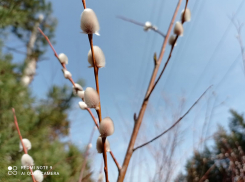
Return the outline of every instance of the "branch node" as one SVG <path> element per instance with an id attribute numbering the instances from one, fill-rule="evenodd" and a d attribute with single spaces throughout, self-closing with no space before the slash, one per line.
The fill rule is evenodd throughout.
<path id="1" fill-rule="evenodd" d="M 136 123 L 138 118 L 137 117 L 136 113 L 134 113 L 134 122 Z"/>
<path id="2" fill-rule="evenodd" d="M 155 66 L 158 64 L 156 51 L 154 54 L 154 58 L 153 56 Z"/>

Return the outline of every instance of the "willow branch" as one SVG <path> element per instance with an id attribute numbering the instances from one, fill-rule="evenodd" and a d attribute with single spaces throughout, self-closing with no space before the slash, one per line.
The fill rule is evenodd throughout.
<path id="1" fill-rule="evenodd" d="M 58 55 L 49 39 L 40 28 L 38 28 L 39 32 L 43 35 L 46 40 L 54 53 L 55 56 L 58 60 L 60 62 Z M 87 109 L 91 116 L 95 122 L 95 123 L 98 128 L 98 125 L 95 118 L 92 113 L 90 109 L 89 108 Z M 70 83 L 71 82 L 75 89 L 75 83 L 72 78 L 69 78 Z M 65 64 L 61 64 L 64 69 L 66 69 L 66 68 Z"/>
<path id="2" fill-rule="evenodd" d="M 111 150 L 110 153 L 110 154 L 114 161 L 118 169 L 119 173 L 120 173 L 121 166 L 120 166 L 113 153 L 112 152 Z"/>
<path id="3" fill-rule="evenodd" d="M 117 18 L 121 19 L 128 22 L 132 23 L 139 26 L 143 27 L 146 25 L 144 24 L 131 19 L 126 18 L 122 16 L 117 16 Z M 154 31 L 160 35 L 164 38 L 167 36 L 156 28 L 157 27 L 152 26 L 148 28 Z"/>
<path id="4" fill-rule="evenodd" d="M 96 120 L 96 119 L 93 114 L 89 108 L 87 108 L 87 110 L 90 114 L 97 128 L 99 129 L 99 126 Z"/>
<path id="5" fill-rule="evenodd" d="M 100 96 L 99 84 L 99 80 L 98 73 L 99 69 L 96 65 L 96 62 L 94 54 L 93 43 L 93 34 L 88 34 L 88 36 L 90 44 L 92 56 L 93 62 L 94 73 L 96 85 L 96 89 L 99 96 Z M 100 123 L 102 119 L 101 110 L 101 105 L 99 102 L 99 108 L 98 110 L 96 109 L 99 119 L 99 121 Z"/>
<path id="6" fill-rule="evenodd" d="M 155 82 L 148 95 L 146 98 L 148 99 L 152 93 L 154 89 L 158 83 L 162 76 L 169 62 L 172 55 L 173 49 L 174 51 L 175 44 L 177 41 L 179 37 L 178 34 L 175 39 L 173 44 L 172 45 L 167 61 L 166 61 L 162 70 L 160 74 Z M 188 2 L 188 0 L 186 0 L 186 2 L 184 12 L 182 18 L 182 24 L 184 23 L 184 19 L 183 19 L 185 15 L 186 10 Z"/>
<path id="7" fill-rule="evenodd" d="M 49 39 L 39 27 L 38 28 L 39 32 L 43 35 L 46 40 L 53 51 L 56 58 L 59 60 L 58 54 L 56 52 L 52 44 Z M 65 64 L 60 64 L 64 67 L 62 68 L 65 68 Z"/>
<path id="8" fill-rule="evenodd" d="M 135 124 L 133 130 L 128 147 L 123 164 L 117 180 L 119 182 L 123 182 L 123 181 L 125 177 L 128 166 L 133 153 L 133 150 L 136 139 L 142 122 L 148 102 L 149 99 L 148 94 L 149 94 L 154 83 L 164 54 L 167 43 L 169 37 L 179 9 L 182 0 L 179 0 L 174 13 L 165 38 L 163 44 L 158 60 L 155 65 L 151 78 L 147 91 L 140 110 L 138 117 L 135 114 L 134 121 L 135 119 Z"/>
<path id="9" fill-rule="evenodd" d="M 205 91 L 195 102 L 187 111 L 188 112 L 184 112 L 186 113 L 180 117 L 173 125 L 159 135 L 155 137 L 151 140 L 133 149 L 133 151 L 137 151 L 136 150 L 149 144 L 159 138 L 165 134 L 173 128 L 187 115 L 200 100 L 205 94 L 212 86 L 211 86 L 209 87 L 205 90 Z"/>
<path id="10" fill-rule="evenodd" d="M 82 0 L 83 6 L 85 10 L 86 8 L 86 1 L 84 0 Z"/>
<path id="11" fill-rule="evenodd" d="M 99 70 L 97 66 L 96 67 L 95 55 L 94 57 L 93 42 L 93 34 L 88 34 L 88 37 L 90 44 L 92 55 L 93 62 L 94 68 L 94 73 L 96 85 L 96 89 L 99 96 L 100 96 L 99 86 L 98 71 Z M 106 137 L 103 137 L 102 140 L 103 146 L 103 150 L 104 166 L 104 170 L 105 174 L 106 182 L 109 182 L 108 171 L 107 160 L 106 145 L 105 140 L 106 142 Z M 99 118 L 99 122 L 103 121 L 102 120 L 101 109 L 101 105 L 99 102 L 99 109 L 96 109 L 97 114 Z M 87 1 L 83 0 L 82 1 L 84 8 L 85 10 L 86 8 L 86 2 Z"/>
<path id="12" fill-rule="evenodd" d="M 59 59 L 58 55 L 49 39 L 43 32 L 40 28 L 38 28 L 39 32 L 43 35 L 46 40 L 54 53 L 55 57 L 59 60 Z M 99 128 L 99 126 L 93 114 L 89 108 L 87 108 L 87 110 L 90 114 L 97 128 Z M 75 83 L 72 78 L 69 78 L 69 81 L 73 84 L 71 85 L 75 86 Z M 66 68 L 65 64 L 61 64 L 64 69 L 66 69 Z"/>
<path id="13" fill-rule="evenodd" d="M 27 150 L 23 142 L 22 138 L 18 124 L 17 118 L 15 113 L 15 109 L 13 107 L 12 110 L 14 118 L 15 125 L 18 132 L 19 137 L 23 148 L 25 154 L 28 154 Z M 33 171 L 31 167 L 29 167 L 29 171 L 30 170 L 33 182 L 36 182 L 34 176 L 33 175 Z"/>
<path id="14" fill-rule="evenodd" d="M 99 96 L 100 96 L 99 85 L 98 71 L 99 71 L 98 67 L 96 66 L 96 62 L 94 54 L 93 45 L 93 34 L 88 34 L 88 36 L 90 44 L 92 55 L 93 62 L 94 68 L 94 73 L 96 85 L 96 89 Z M 106 145 L 105 140 L 106 142 L 106 137 L 104 137 L 102 138 L 103 150 L 104 167 L 105 176 L 106 180 L 106 182 L 109 182 L 108 172 L 107 157 Z M 99 122 L 103 121 L 102 120 L 101 109 L 101 103 L 99 103 L 99 109 L 96 109 L 97 114 L 99 118 Z"/>

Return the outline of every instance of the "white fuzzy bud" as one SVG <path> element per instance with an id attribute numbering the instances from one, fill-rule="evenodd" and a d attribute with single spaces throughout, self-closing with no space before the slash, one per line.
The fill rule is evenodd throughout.
<path id="1" fill-rule="evenodd" d="M 183 26 L 181 22 L 176 22 L 174 29 L 174 33 L 179 36 L 182 36 L 184 31 Z"/>
<path id="2" fill-rule="evenodd" d="M 32 157 L 30 155 L 26 154 L 24 154 L 21 159 L 22 166 L 30 166 L 34 165 L 34 161 Z"/>
<path id="3" fill-rule="evenodd" d="M 81 98 L 82 99 L 84 99 L 84 91 L 77 91 L 77 96 Z"/>
<path id="4" fill-rule="evenodd" d="M 62 69 L 64 76 L 66 79 L 70 79 L 72 76 L 72 75 L 68 70 L 64 69 Z"/>
<path id="5" fill-rule="evenodd" d="M 144 30 L 147 31 L 151 28 L 152 28 L 152 26 L 151 22 L 147 21 L 148 22 L 145 22 Z"/>
<path id="6" fill-rule="evenodd" d="M 34 179 L 35 177 L 36 182 L 42 182 L 44 178 L 42 171 L 38 170 L 35 170 L 33 173 Z"/>
<path id="7" fill-rule="evenodd" d="M 175 46 L 177 45 L 175 42 L 175 45 L 174 44 L 174 42 L 176 38 L 176 36 L 175 35 L 171 35 L 169 38 L 169 42 L 168 40 L 169 44 L 169 45 L 173 46 L 173 45 Z"/>
<path id="8" fill-rule="evenodd" d="M 61 64 L 68 64 L 68 58 L 64 53 L 60 53 L 58 57 Z"/>
<path id="9" fill-rule="evenodd" d="M 112 119 L 109 117 L 105 117 L 107 118 L 104 118 L 101 122 L 99 126 L 99 131 L 102 137 L 106 137 L 112 135 L 114 132 L 114 125 Z"/>
<path id="10" fill-rule="evenodd" d="M 94 56 L 96 64 L 96 65 L 98 68 L 105 67 L 105 57 L 103 51 L 97 46 L 93 46 Z M 90 65 L 90 67 L 93 67 L 94 66 L 93 61 L 91 49 L 90 49 L 88 53 L 88 61 Z"/>
<path id="11" fill-rule="evenodd" d="M 181 16 L 181 18 L 185 21 L 183 22 L 187 22 L 191 21 L 191 13 L 190 9 L 187 8 L 185 12 L 184 20 L 183 18 L 184 10 L 182 11 Z"/>
<path id="12" fill-rule="evenodd" d="M 103 153 L 103 147 L 102 138 L 100 135 L 97 140 L 96 146 L 96 150 L 97 148 L 98 153 Z M 110 145 L 108 140 L 106 139 L 105 143 L 106 147 L 106 152 L 109 152 L 110 150 Z"/>
<path id="13" fill-rule="evenodd" d="M 99 35 L 99 29 L 100 29 L 98 20 L 96 15 L 92 9 L 87 8 L 85 9 L 84 10 L 81 15 L 81 22 L 80 26 L 83 31 L 83 33 L 88 34 L 94 34 Z"/>
<path id="14" fill-rule="evenodd" d="M 28 139 L 24 138 L 23 137 L 22 141 L 26 149 L 29 150 L 31 149 L 31 143 Z M 20 150 L 18 151 L 22 151 L 23 149 L 22 143 L 20 141 L 19 148 Z"/>
<path id="15" fill-rule="evenodd" d="M 92 148 L 92 143 L 89 143 L 88 147 L 89 149 Z"/>
<path id="16" fill-rule="evenodd" d="M 80 91 L 84 91 L 83 90 L 82 86 L 77 83 L 76 82 L 74 87 L 73 85 L 73 93 L 74 95 L 78 95 L 79 90 Z"/>
<path id="17" fill-rule="evenodd" d="M 86 103 L 81 101 L 79 103 L 79 107 L 83 110 L 87 109 L 88 107 Z"/>
<path id="18" fill-rule="evenodd" d="M 90 87 L 87 87 L 84 94 L 84 98 L 85 102 L 89 108 L 93 108 L 98 109 L 100 101 L 99 96 L 96 90 Z"/>

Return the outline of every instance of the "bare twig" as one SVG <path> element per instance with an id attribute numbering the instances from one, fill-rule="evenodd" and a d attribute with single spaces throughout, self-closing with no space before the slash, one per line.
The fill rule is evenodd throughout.
<path id="1" fill-rule="evenodd" d="M 106 151 L 107 152 L 106 148 L 106 144 L 105 140 L 106 142 L 106 137 L 102 137 L 103 149 L 103 153 L 104 165 L 104 169 L 106 182 L 109 182 L 108 170 L 107 159 L 107 155 Z"/>
<path id="2" fill-rule="evenodd" d="M 215 162 L 206 172 L 199 181 L 200 182 L 204 181 L 206 178 L 207 180 L 207 178 L 209 174 L 215 167 Z"/>
<path id="3" fill-rule="evenodd" d="M 121 166 L 120 166 L 113 153 L 112 152 L 111 150 L 110 152 L 111 156 L 113 159 L 118 169 L 119 173 L 120 173 Z"/>
<path id="4" fill-rule="evenodd" d="M 238 20 L 237 24 L 234 20 L 234 17 L 230 18 L 232 22 L 236 28 L 238 35 L 236 37 L 239 43 L 241 50 L 242 57 L 243 63 L 243 72 L 245 75 L 245 53 L 244 46 L 242 40 L 241 34 L 241 30 L 243 26 L 243 23 L 240 23 Z"/>
<path id="5" fill-rule="evenodd" d="M 94 54 L 93 45 L 93 34 L 88 34 L 88 36 L 90 44 L 92 56 L 94 68 L 94 73 L 96 85 L 96 89 L 99 96 L 100 96 L 99 86 L 99 82 L 98 73 L 99 69 L 96 65 L 96 62 Z M 101 112 L 101 105 L 99 102 L 99 109 L 96 109 L 99 119 L 99 121 L 100 123 L 102 119 Z"/>
<path id="6" fill-rule="evenodd" d="M 99 129 L 99 126 L 96 120 L 96 119 L 89 108 L 87 108 L 87 110 L 90 114 L 97 128 Z"/>
<path id="7" fill-rule="evenodd" d="M 155 82 L 148 95 L 146 98 L 147 99 L 149 98 L 157 84 L 161 78 L 169 62 L 172 55 L 173 50 L 175 46 L 175 44 L 177 41 L 179 36 L 177 35 L 175 39 L 173 44 L 172 45 L 167 61 L 166 61 L 162 70 L 160 74 Z M 184 12 L 182 18 L 182 24 L 184 23 L 184 19 L 183 19 L 185 15 L 186 10 L 188 2 L 188 0 L 186 0 L 186 3 Z"/>
<path id="8" fill-rule="evenodd" d="M 195 102 L 187 111 L 184 115 L 183 115 L 170 127 L 162 133 L 159 135 L 155 137 L 151 140 L 133 149 L 133 151 L 134 151 L 144 146 L 145 146 L 150 143 L 157 139 L 169 131 L 173 128 L 187 115 L 191 110 L 199 101 L 212 86 L 211 86 L 209 87 L 205 90 L 205 91 Z"/>
<path id="9" fill-rule="evenodd" d="M 43 35 L 46 40 L 54 53 L 55 57 L 60 61 L 58 55 L 53 46 L 49 39 L 39 27 L 38 28 L 39 32 Z M 66 68 L 65 65 L 66 64 L 61 64 L 63 68 Z"/>
<path id="10" fill-rule="evenodd" d="M 32 54 L 27 54 L 27 52 L 18 50 L 18 49 L 4 45 L 5 48 L 9 50 L 13 51 L 17 53 L 29 56 L 32 56 Z"/>
<path id="11" fill-rule="evenodd" d="M 122 16 L 118 16 L 116 17 L 125 21 L 130 22 L 139 26 L 143 27 L 146 25 L 143 23 L 141 23 L 131 19 L 126 18 Z M 148 28 L 154 31 L 160 35 L 164 38 L 167 36 L 155 27 L 153 26 L 152 26 Z"/>
<path id="12" fill-rule="evenodd" d="M 26 149 L 24 144 L 22 138 L 18 124 L 17 118 L 15 113 L 15 109 L 13 107 L 12 110 L 14 118 L 15 125 L 18 132 L 19 137 L 23 148 L 25 154 L 28 154 L 27 149 Z M 36 181 L 33 175 L 33 171 L 31 167 L 29 167 L 29 171 L 30 170 L 33 182 L 37 182 Z"/>
<path id="13" fill-rule="evenodd" d="M 86 8 L 86 1 L 84 0 L 82 0 L 82 3 L 85 10 Z"/>
<path id="14" fill-rule="evenodd" d="M 87 159 L 89 154 L 90 144 L 92 141 L 93 136 L 95 129 L 96 131 L 96 126 L 95 128 L 94 126 L 90 136 L 89 142 L 86 149 L 84 158 L 81 171 L 80 175 L 79 180 L 78 182 L 82 182 L 83 177 L 83 173 L 86 165 Z"/>
<path id="15" fill-rule="evenodd" d="M 167 32 L 166 37 L 164 40 L 160 55 L 159 56 L 157 63 L 154 68 L 149 85 L 144 99 L 139 113 L 137 117 L 135 117 L 135 123 L 131 137 L 128 147 L 123 164 L 117 180 L 119 182 L 123 182 L 131 157 L 132 157 L 134 145 L 140 128 L 145 112 L 148 102 L 149 98 L 148 95 L 150 92 L 154 83 L 163 57 L 167 43 L 169 37 L 179 9 L 182 0 L 179 0 L 178 4 L 177 5 L 172 19 Z"/>

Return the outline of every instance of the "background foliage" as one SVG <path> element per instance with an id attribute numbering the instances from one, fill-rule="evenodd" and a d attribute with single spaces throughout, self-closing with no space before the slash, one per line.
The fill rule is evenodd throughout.
<path id="1" fill-rule="evenodd" d="M 245 158 L 244 154 L 245 144 L 245 132 L 244 134 L 245 126 L 245 121 L 243 115 L 239 114 L 236 111 L 230 110 L 231 116 L 229 126 L 229 131 L 227 131 L 221 126 L 219 126 L 218 131 L 214 135 L 215 142 L 214 146 L 206 146 L 203 151 L 196 151 L 191 159 L 188 160 L 186 166 L 186 175 L 181 174 L 177 177 L 176 181 L 186 181 L 190 182 L 194 181 L 198 181 L 202 178 L 205 180 L 209 180 L 209 182 L 214 182 L 221 181 L 219 182 L 239 181 L 243 181 L 243 176 L 245 169 Z"/>
<path id="2" fill-rule="evenodd" d="M 73 95 L 70 89 L 66 86 L 60 87 L 56 86 L 52 86 L 45 99 L 39 100 L 32 96 L 32 91 L 21 84 L 22 71 L 25 66 L 25 60 L 21 61 L 16 64 L 13 63 L 13 54 L 9 53 L 3 53 L 2 50 L 5 40 L 10 36 L 16 36 L 22 42 L 27 44 L 34 24 L 38 19 L 39 13 L 43 14 L 45 18 L 44 23 L 40 25 L 41 27 L 49 37 L 52 37 L 55 29 L 56 19 L 51 16 L 52 10 L 51 3 L 46 1 L 26 0 L 22 1 L 16 0 L 4 0 L 0 2 L 0 30 L 1 34 L 0 59 L 0 149 L 0 169 L 1 167 L 0 176 L 1 181 L 32 181 L 31 177 L 27 175 L 20 175 L 21 172 L 28 172 L 28 170 L 20 170 L 21 163 L 20 161 L 23 151 L 19 153 L 19 137 L 15 126 L 11 109 L 13 106 L 15 108 L 20 130 L 23 138 L 28 138 L 32 144 L 32 149 L 28 152 L 34 159 L 35 166 L 52 166 L 52 172 L 58 172 L 60 175 L 49 175 L 45 177 L 45 181 L 59 182 L 64 181 L 64 182 L 78 180 L 83 160 L 83 153 L 75 146 L 68 142 L 61 142 L 61 139 L 69 135 L 69 121 L 67 115 L 72 103 Z M 34 55 L 40 58 L 45 49 L 46 43 L 42 36 L 38 36 L 34 48 Z M 8 166 L 18 166 L 18 175 L 14 176 L 8 176 Z M 89 174 L 89 164 L 87 164 L 87 169 L 84 175 Z M 89 175 L 86 181 L 91 181 Z M 50 168 L 46 170 L 41 170 L 44 172 L 49 170 Z M 15 49 L 9 48 L 11 51 Z"/>

